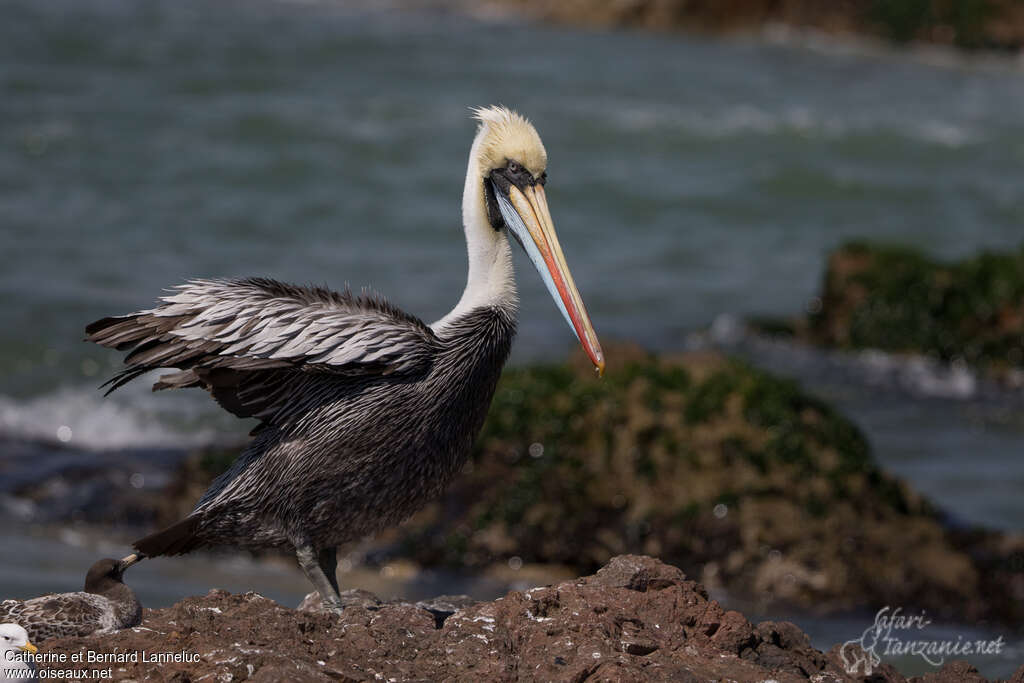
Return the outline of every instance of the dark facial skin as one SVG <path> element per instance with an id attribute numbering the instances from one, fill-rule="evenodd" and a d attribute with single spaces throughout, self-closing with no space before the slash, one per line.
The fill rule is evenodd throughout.
<path id="1" fill-rule="evenodd" d="M 495 230 L 500 230 L 505 224 L 499 209 L 495 192 L 501 192 L 507 197 L 511 186 L 515 186 L 521 189 L 538 184 L 542 186 L 546 183 L 547 176 L 546 172 L 535 178 L 524 166 L 513 160 L 509 160 L 506 167 L 492 170 L 484 181 L 485 201 L 489 222 Z"/>

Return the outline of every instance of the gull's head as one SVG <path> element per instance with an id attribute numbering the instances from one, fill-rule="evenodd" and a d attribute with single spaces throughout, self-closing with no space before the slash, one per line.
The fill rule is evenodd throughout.
<path id="1" fill-rule="evenodd" d="M 117 560 L 110 558 L 104 558 L 94 563 L 87 572 L 84 588 L 85 592 L 100 594 L 112 585 L 122 583 L 124 571 L 129 567 L 141 560 L 143 556 L 136 554 L 132 554 L 121 560 Z"/>
<path id="2" fill-rule="evenodd" d="M 600 374 L 604 372 L 605 362 L 601 347 L 568 267 L 557 237 L 547 203 L 545 188 L 547 180 L 547 153 L 536 129 L 526 118 L 504 106 L 473 109 L 474 116 L 480 124 L 472 150 L 471 167 L 478 177 L 466 180 L 478 184 L 490 228 L 496 231 L 507 230 L 524 249 L 536 268 L 560 311 Z"/>
<path id="3" fill-rule="evenodd" d="M 18 624 L 12 623 L 0 624 L 0 649 L 8 651 L 18 651 L 34 653 L 38 651 L 36 647 L 29 642 L 28 634 L 26 630 Z"/>

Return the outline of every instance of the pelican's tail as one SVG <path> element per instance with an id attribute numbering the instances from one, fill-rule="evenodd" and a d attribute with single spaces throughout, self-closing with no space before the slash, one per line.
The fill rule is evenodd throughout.
<path id="1" fill-rule="evenodd" d="M 202 520 L 201 515 L 195 514 L 187 517 L 183 520 L 134 542 L 133 547 L 143 555 L 147 557 L 153 557 L 163 555 L 176 555 L 188 553 L 203 545 L 203 541 L 198 537 L 198 531 Z"/>

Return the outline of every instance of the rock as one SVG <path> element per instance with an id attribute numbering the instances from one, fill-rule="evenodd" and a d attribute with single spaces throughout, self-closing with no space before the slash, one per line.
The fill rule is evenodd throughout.
<path id="1" fill-rule="evenodd" d="M 1024 537 L 989 531 L 948 529 L 932 505 L 876 466 L 862 433 L 828 405 L 802 392 L 796 384 L 711 352 L 655 356 L 635 347 L 608 347 L 611 371 L 599 382 L 580 355 L 566 365 L 509 369 L 500 383 L 490 415 L 470 463 L 445 496 L 401 526 L 382 535 L 365 561 L 386 563 L 401 557 L 408 566 L 449 567 L 499 576 L 508 587 L 551 580 L 530 578 L 529 567 L 569 567 L 564 576 L 593 572 L 615 555 L 630 553 L 661 556 L 714 589 L 758 600 L 764 609 L 787 605 L 827 612 L 899 604 L 967 622 L 985 619 L 1014 624 L 1024 619 Z M 121 499 L 102 488 L 89 508 L 122 510 L 129 499 L 136 519 L 168 524 L 187 514 L 210 481 L 231 463 L 238 449 L 211 447 L 191 454 L 163 495 L 154 495 L 149 474 L 142 489 L 122 485 Z M 40 485 L 7 502 L 50 509 L 49 473 Z M 355 593 L 347 597 L 365 608 L 375 607 L 375 595 Z M 430 610 L 441 623 L 452 613 L 449 607 Z M 13 451 L 28 463 L 32 450 Z M 302 609 L 316 609 L 316 596 Z M 141 528 L 125 540 L 145 534 Z"/>
<path id="2" fill-rule="evenodd" d="M 942 384 L 933 394 L 959 395 L 971 391 L 976 380 L 966 366 L 977 367 L 998 377 L 1024 367 L 1024 248 L 1005 252 L 984 252 L 960 262 L 946 263 L 933 260 L 917 249 L 862 243 L 851 243 L 832 252 L 828 259 L 820 308 L 808 316 L 805 324 L 796 326 L 809 341 L 840 348 L 875 349 L 922 354 L 917 363 L 922 375 L 915 381 Z M 952 364 L 946 376 L 934 371 L 932 358 Z"/>
<path id="3" fill-rule="evenodd" d="M 984 683 L 987 679 L 979 674 L 976 668 L 970 665 L 966 662 L 957 660 L 949 663 L 938 672 L 927 674 L 921 677 L 921 683 L 942 683 L 955 681 L 958 683 Z"/>
<path id="4" fill-rule="evenodd" d="M 112 680 L 142 680 L 158 672 L 157 680 L 347 681 L 568 680 L 704 681 L 708 680 L 857 681 L 865 679 L 845 674 L 836 650 L 826 654 L 814 649 L 798 626 L 784 622 L 752 625 L 738 612 L 725 610 L 678 569 L 646 556 L 619 556 L 593 575 L 554 585 L 513 592 L 490 603 L 448 598 L 429 602 L 436 609 L 455 609 L 442 623 L 424 606 L 369 600 L 373 608 L 353 603 L 340 617 L 322 612 L 290 610 L 254 593 L 235 595 L 216 590 L 163 609 L 145 610 L 142 626 L 103 637 L 48 640 L 43 653 L 115 652 L 182 653 L 185 660 L 160 664 L 129 662 L 112 664 Z M 954 663 L 923 681 L 979 680 L 967 665 Z M 876 669 L 871 681 L 894 682 L 906 680 L 884 664 Z"/>
<path id="5" fill-rule="evenodd" d="M 158 517 L 152 501 L 167 499 L 165 493 L 174 471 L 186 458 L 188 450 L 168 448 L 130 448 L 103 450 L 92 450 L 65 444 L 11 438 L 0 435 L 0 512 L 27 523 L 48 524 L 72 522 L 101 525 L 107 529 L 127 527 L 126 520 L 132 520 L 139 525 L 152 525 Z"/>
<path id="6" fill-rule="evenodd" d="M 443 595 L 427 600 L 417 602 L 416 606 L 431 613 L 434 617 L 437 628 L 441 628 L 447 618 L 459 611 L 475 605 L 477 601 L 466 595 Z"/>
<path id="7" fill-rule="evenodd" d="M 416 607 L 430 613 L 435 620 L 436 628 L 441 628 L 445 620 L 458 611 L 474 605 L 477 601 L 466 595 L 443 595 L 415 603 Z M 342 604 L 346 607 L 359 607 L 369 610 L 378 610 L 384 605 L 406 604 L 401 601 L 394 601 L 383 602 L 375 594 L 359 589 L 348 589 L 340 592 Z M 314 591 L 307 594 L 296 609 L 300 611 L 325 612 L 319 593 Z"/>
<path id="8" fill-rule="evenodd" d="M 421 565 L 480 569 L 529 563 L 567 565 L 582 573 L 596 570 L 613 555 L 628 553 L 658 555 L 715 588 L 764 601 L 824 611 L 879 607 L 889 604 L 914 605 L 938 616 L 971 620 L 988 618 L 1016 624 L 1024 615 L 1024 583 L 1010 571 L 1020 546 L 995 533 L 985 543 L 986 550 L 947 529 L 932 505 L 878 467 L 860 430 L 826 404 L 804 393 L 796 384 L 711 352 L 656 357 L 635 348 L 608 348 L 610 371 L 598 382 L 580 361 L 562 366 L 509 369 L 504 374 L 470 466 L 444 497 L 382 539 Z"/>
<path id="9" fill-rule="evenodd" d="M 947 44 L 969 49 L 981 48 L 1016 51 L 1024 44 L 1024 10 L 1011 0 L 982 0 L 950 3 L 939 0 L 922 0 L 914 3 L 849 0 L 842 2 L 774 2 L 770 0 L 736 0 L 726 3 L 703 0 L 520 0 L 513 6 L 516 18 L 525 13 L 541 20 L 588 27 L 636 27 L 662 31 L 673 30 L 707 33 L 762 32 L 772 39 L 785 41 L 800 38 L 801 31 L 812 30 L 820 42 L 821 34 L 878 36 L 900 43 L 914 41 Z M 451 5 L 487 15 L 511 14 L 509 4 L 491 0 L 481 3 L 468 3 L 464 0 L 441 0 L 440 4 Z"/>
<path id="10" fill-rule="evenodd" d="M 383 603 L 378 597 L 369 591 L 358 589 L 348 589 L 340 592 L 342 604 L 346 607 L 356 606 L 371 610 L 376 609 Z M 323 611 L 322 601 L 319 593 L 315 591 L 307 594 L 296 609 L 314 612 Z"/>
<path id="11" fill-rule="evenodd" d="M 1024 618 L 1024 580 L 1017 569 L 1024 554 L 1024 538 L 996 532 L 950 530 L 932 505 L 878 467 L 862 434 L 845 418 L 792 383 L 713 352 L 655 356 L 635 347 L 608 347 L 611 371 L 598 382 L 581 356 L 565 365 L 507 369 L 471 462 L 443 498 L 375 541 L 374 561 L 409 560 L 421 567 L 448 567 L 499 575 L 511 586 L 527 579 L 525 567 L 570 567 L 569 575 L 596 571 L 615 554 L 656 554 L 713 587 L 771 604 L 834 611 L 898 604 L 922 608 L 939 617 L 1017 623 Z M 234 451 L 208 448 L 190 457 L 162 502 L 152 496 L 169 524 L 192 508 L 202 489 L 232 461 Z"/>

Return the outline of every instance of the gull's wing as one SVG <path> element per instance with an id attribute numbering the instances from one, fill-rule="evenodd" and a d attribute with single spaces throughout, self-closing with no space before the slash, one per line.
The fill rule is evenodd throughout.
<path id="1" fill-rule="evenodd" d="M 6 600 L 0 603 L 0 621 L 19 623 L 28 632 L 30 641 L 43 641 L 57 637 L 82 636 L 89 635 L 104 628 L 108 630 L 113 626 L 112 620 L 107 615 L 108 600 L 104 597 L 80 592 L 81 593 L 50 594 L 24 601 Z"/>
<path id="2" fill-rule="evenodd" d="M 153 389 L 203 386 L 227 409 L 240 417 L 254 416 L 271 423 L 285 410 L 294 415 L 296 398 L 371 376 L 411 376 L 428 370 L 439 344 L 434 332 L 421 321 L 374 297 L 357 297 L 320 288 L 294 286 L 267 279 L 257 278 L 241 280 L 194 280 L 180 286 L 155 309 L 96 321 L 86 328 L 87 340 L 128 352 L 125 369 L 110 380 L 108 393 L 145 372 L 158 368 L 178 368 L 179 372 L 161 377 Z"/>

